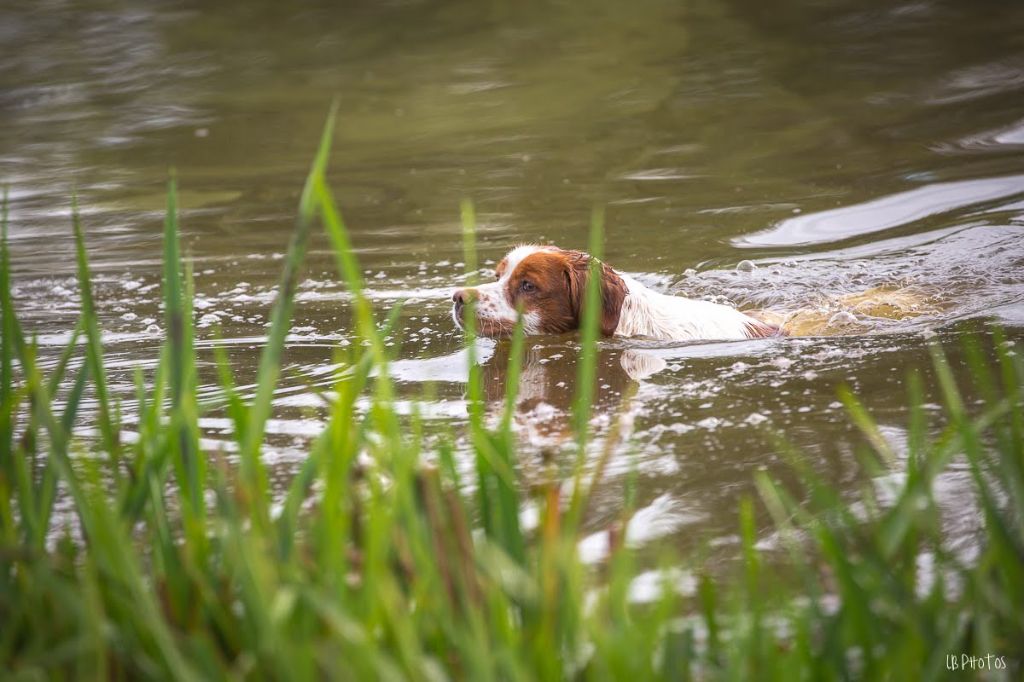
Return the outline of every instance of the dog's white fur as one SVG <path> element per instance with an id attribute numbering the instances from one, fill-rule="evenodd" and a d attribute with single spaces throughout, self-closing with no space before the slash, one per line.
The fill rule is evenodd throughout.
<path id="1" fill-rule="evenodd" d="M 709 340 L 735 340 L 751 338 L 750 327 L 760 325 L 756 320 L 731 307 L 706 301 L 662 294 L 649 289 L 629 276 L 616 272 L 626 284 L 627 292 L 615 332 L 615 336 L 632 337 L 639 336 L 672 341 Z"/>

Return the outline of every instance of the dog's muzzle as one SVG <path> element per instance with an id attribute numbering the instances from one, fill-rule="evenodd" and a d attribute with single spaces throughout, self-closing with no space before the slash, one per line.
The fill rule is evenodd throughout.
<path id="1" fill-rule="evenodd" d="M 452 294 L 453 308 L 453 319 L 461 329 L 464 325 L 464 312 L 467 305 L 472 301 L 477 300 L 478 296 L 475 289 L 458 289 Z"/>

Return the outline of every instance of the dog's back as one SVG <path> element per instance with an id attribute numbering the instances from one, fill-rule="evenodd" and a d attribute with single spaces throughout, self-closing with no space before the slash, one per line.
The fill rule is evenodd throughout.
<path id="1" fill-rule="evenodd" d="M 935 296 L 916 286 L 893 286 L 876 287 L 857 293 L 826 300 L 816 307 L 806 307 L 787 312 L 768 310 L 745 311 L 746 314 L 766 324 L 778 328 L 785 336 L 831 336 L 862 332 L 868 319 L 900 320 L 941 313 L 941 307 Z"/>

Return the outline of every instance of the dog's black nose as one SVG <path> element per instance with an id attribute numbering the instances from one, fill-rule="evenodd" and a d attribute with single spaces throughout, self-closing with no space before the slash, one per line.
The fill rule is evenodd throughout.
<path id="1" fill-rule="evenodd" d="M 475 290 L 471 289 L 457 289 L 452 296 L 452 301 L 458 306 L 464 305 L 476 297 Z"/>

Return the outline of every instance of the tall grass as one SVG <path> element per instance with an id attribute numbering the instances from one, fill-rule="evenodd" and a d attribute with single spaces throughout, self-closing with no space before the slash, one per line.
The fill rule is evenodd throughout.
<path id="1" fill-rule="evenodd" d="M 856 398 L 845 395 L 852 419 L 865 433 L 867 468 L 905 467 L 905 480 L 894 504 L 884 504 L 867 489 L 861 500 L 845 500 L 781 441 L 804 488 L 793 492 L 758 474 L 761 503 L 773 514 L 789 556 L 785 569 L 801 581 L 778 580 L 757 545 L 752 499 L 739 506 L 743 574 L 721 584 L 704 575 L 694 599 L 677 594 L 667 577 L 662 598 L 654 604 L 634 605 L 628 595 L 637 571 L 631 551 L 615 541 L 603 571 L 586 567 L 576 552 L 587 498 L 604 466 L 587 475 L 582 463 L 593 455 L 587 433 L 595 359 L 597 278 L 591 277 L 583 332 L 576 417 L 578 459 L 567 489 L 559 479 L 527 491 L 518 484 L 512 414 L 523 347 L 521 325 L 513 335 L 507 402 L 496 426 L 484 420 L 478 374 L 470 372 L 470 431 L 476 481 L 461 481 L 450 445 L 424 453 L 417 423 L 398 420 L 383 340 L 396 318 L 378 321 L 366 296 L 348 232 L 326 181 L 330 123 L 306 181 L 252 401 L 241 400 L 226 356 L 218 352 L 219 379 L 238 447 L 237 463 L 202 452 L 199 431 L 190 268 L 181 266 L 174 180 L 169 185 L 164 240 L 165 341 L 153 377 L 137 376 L 138 438 L 121 440 L 120 407 L 106 392 L 102 345 L 81 224 L 74 218 L 82 312 L 71 339 L 48 378 L 37 365 L 37 346 L 21 327 L 12 298 L 4 208 L 0 259 L 0 667 L 13 679 L 628 679 L 909 679 L 963 676 L 962 658 L 951 671 L 948 656 L 996 654 L 1007 667 L 985 673 L 1019 678 L 1024 650 L 1024 366 L 997 334 L 995 367 L 974 344 L 966 354 L 986 407 L 968 411 L 940 348 L 934 348 L 934 367 L 946 404 L 938 437 L 923 410 L 920 380 L 911 376 L 909 453 L 894 453 Z M 344 356 L 352 370 L 337 382 L 326 425 L 284 496 L 272 498 L 261 450 L 307 240 L 319 223 L 332 242 L 340 275 L 353 295 L 354 326 L 360 339 Z M 979 555 L 968 563 L 944 545 L 934 483 L 954 460 L 968 464 L 983 525 Z M 87 443 L 73 437 L 80 407 L 90 388 L 99 404 L 99 440 Z M 528 497 L 540 510 L 537 529 L 525 528 L 519 512 Z M 55 503 L 67 499 L 75 523 L 56 521 Z M 590 249 L 600 254 L 602 218 L 595 213 Z M 469 204 L 463 206 L 464 231 L 472 238 L 475 220 Z M 474 270 L 475 253 L 469 238 L 466 263 Z M 356 409 L 359 398 L 371 395 L 369 411 Z"/>

